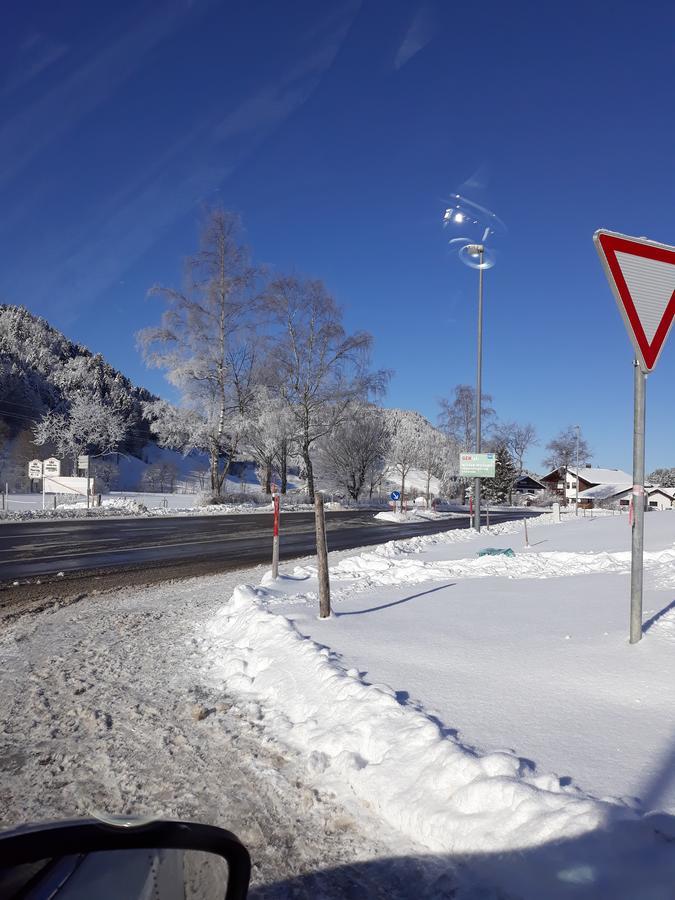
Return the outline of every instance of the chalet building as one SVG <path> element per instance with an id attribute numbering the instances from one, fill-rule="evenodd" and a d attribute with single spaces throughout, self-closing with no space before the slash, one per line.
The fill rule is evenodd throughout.
<path id="1" fill-rule="evenodd" d="M 524 473 L 514 482 L 513 493 L 525 494 L 534 496 L 546 492 L 546 486 L 538 479 L 528 473 Z"/>
<path id="2" fill-rule="evenodd" d="M 632 476 L 619 469 L 596 468 L 591 466 L 579 467 L 578 474 L 578 489 L 581 503 L 582 493 L 601 486 L 607 487 L 605 492 L 610 498 L 614 493 L 619 494 L 625 489 L 632 487 Z M 577 488 L 576 484 L 577 474 L 576 467 L 561 467 L 540 478 L 541 483 L 551 492 L 559 494 L 566 502 L 575 502 Z M 607 498 L 594 497 L 598 500 Z M 593 499 L 590 495 L 587 499 Z"/>
<path id="3" fill-rule="evenodd" d="M 675 509 L 675 489 L 658 486 L 646 489 L 649 508 L 655 510 Z"/>

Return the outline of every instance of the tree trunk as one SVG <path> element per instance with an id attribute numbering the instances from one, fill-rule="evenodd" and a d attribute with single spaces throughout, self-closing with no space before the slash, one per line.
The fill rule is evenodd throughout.
<path id="1" fill-rule="evenodd" d="M 400 511 L 402 514 L 404 510 L 405 488 L 405 474 L 402 474 L 401 492 L 400 503 Z"/>
<path id="2" fill-rule="evenodd" d="M 307 482 L 307 489 L 310 503 L 314 504 L 315 498 L 314 480 L 313 473 L 313 468 L 309 452 L 309 444 L 303 444 L 302 451 L 302 456 L 305 466 L 305 471 Z"/>
<path id="3" fill-rule="evenodd" d="M 209 455 L 210 461 L 210 470 L 211 490 L 217 496 L 220 492 L 220 487 L 218 466 L 219 460 L 219 454 L 216 449 L 212 448 Z"/>
<path id="4" fill-rule="evenodd" d="M 431 475 L 428 471 L 426 481 L 426 501 L 427 509 L 431 508 L 430 507 L 430 481 Z"/>
<path id="5" fill-rule="evenodd" d="M 265 467 L 265 494 L 271 494 L 272 468 L 272 464 L 268 461 Z"/>

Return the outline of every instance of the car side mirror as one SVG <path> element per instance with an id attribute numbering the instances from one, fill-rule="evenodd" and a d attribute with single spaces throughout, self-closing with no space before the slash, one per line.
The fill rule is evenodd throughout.
<path id="1" fill-rule="evenodd" d="M 9 900 L 14 897 L 30 900 L 52 895 L 56 889 L 63 898 L 106 897 L 138 898 L 151 895 L 172 900 L 187 898 L 243 900 L 247 897 L 251 866 L 248 851 L 233 833 L 215 826 L 177 821 L 142 821 L 110 818 L 105 820 L 77 820 L 24 826 L 0 833 L 0 896 Z"/>

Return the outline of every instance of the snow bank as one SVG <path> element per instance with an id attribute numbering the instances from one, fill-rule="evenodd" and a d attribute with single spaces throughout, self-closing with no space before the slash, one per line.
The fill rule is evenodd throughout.
<path id="1" fill-rule="evenodd" d="M 455 518 L 466 518 L 466 513 L 441 512 L 437 512 L 433 510 L 417 509 L 410 510 L 401 512 L 392 510 L 379 512 L 375 514 L 374 518 L 380 520 L 390 522 L 397 524 L 404 524 L 412 522 L 418 522 L 422 520 L 437 520 Z"/>
<path id="2" fill-rule="evenodd" d="M 331 782 L 346 786 L 390 824 L 435 852 L 490 852 L 512 850 L 573 837 L 602 827 L 611 815 L 634 816 L 631 808 L 591 799 L 554 776 L 536 775 L 527 762 L 508 752 L 481 755 L 444 736 L 428 716 L 400 705 L 389 686 L 367 684 L 356 669 L 345 670 L 328 649 L 302 636 L 288 619 L 265 612 L 260 605 L 270 590 L 243 585 L 208 627 L 213 650 L 212 674 L 230 689 L 264 704 L 266 723 L 278 737 L 307 755 L 311 769 L 321 774 L 324 787 Z"/>

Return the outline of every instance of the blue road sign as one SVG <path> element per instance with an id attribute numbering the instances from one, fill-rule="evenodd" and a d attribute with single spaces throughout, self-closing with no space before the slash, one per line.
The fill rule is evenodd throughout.
<path id="1" fill-rule="evenodd" d="M 401 495 L 399 491 L 392 491 L 390 495 L 390 499 L 396 501 L 400 499 Z"/>

